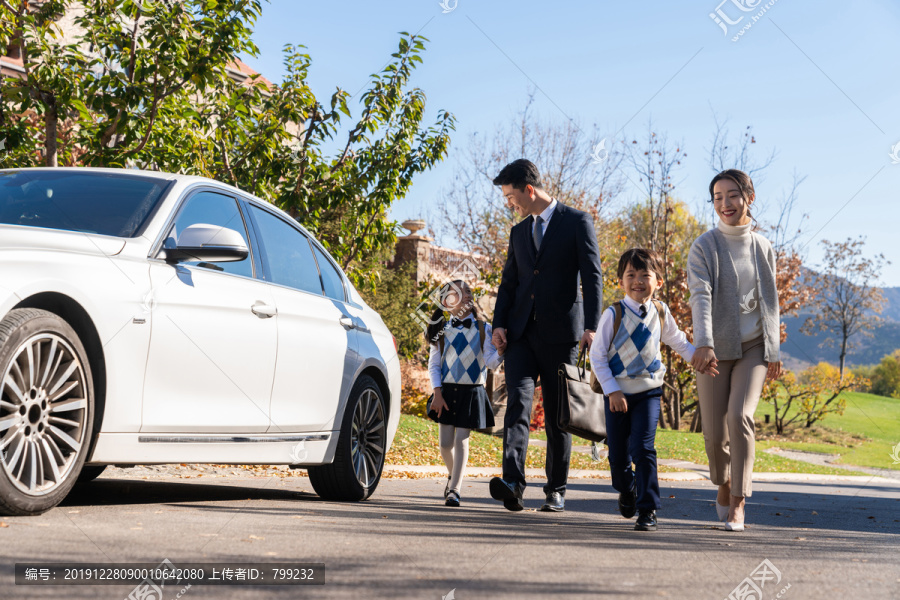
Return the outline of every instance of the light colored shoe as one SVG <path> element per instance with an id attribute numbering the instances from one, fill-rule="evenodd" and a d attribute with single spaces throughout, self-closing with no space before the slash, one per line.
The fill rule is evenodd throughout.
<path id="1" fill-rule="evenodd" d="M 726 521 L 729 511 L 729 505 L 720 505 L 717 500 L 715 502 L 718 519 L 720 521 Z"/>
<path id="2" fill-rule="evenodd" d="M 740 532 L 744 531 L 744 523 L 734 523 L 726 521 L 725 524 L 725 530 L 728 531 Z"/>

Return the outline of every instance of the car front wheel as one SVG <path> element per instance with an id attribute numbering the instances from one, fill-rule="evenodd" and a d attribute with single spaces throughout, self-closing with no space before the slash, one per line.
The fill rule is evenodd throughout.
<path id="1" fill-rule="evenodd" d="M 61 502 L 75 483 L 84 462 L 91 435 L 94 401 L 90 368 L 85 350 L 75 331 L 60 317 L 47 311 L 35 309 L 15 309 L 0 322 L 0 472 L 0 513 L 10 515 L 34 515 L 47 511 Z"/>
<path id="2" fill-rule="evenodd" d="M 385 406 L 381 391 L 375 380 L 364 374 L 353 386 L 343 420 L 334 460 L 332 464 L 313 467 L 309 469 L 310 482 L 318 495 L 324 499 L 346 501 L 360 501 L 369 497 L 375 490 L 380 480 L 384 464 L 387 435 L 387 424 Z"/>

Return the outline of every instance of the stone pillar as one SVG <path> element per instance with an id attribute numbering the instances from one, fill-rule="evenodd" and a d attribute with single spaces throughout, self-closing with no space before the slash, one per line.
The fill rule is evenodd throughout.
<path id="1" fill-rule="evenodd" d="M 395 249 L 395 256 L 391 266 L 396 269 L 412 260 L 416 266 L 415 277 L 417 285 L 422 282 L 428 277 L 431 249 L 433 239 L 417 232 L 425 228 L 425 222 L 421 220 L 407 220 L 401 225 L 410 231 L 409 235 L 398 238 Z"/>

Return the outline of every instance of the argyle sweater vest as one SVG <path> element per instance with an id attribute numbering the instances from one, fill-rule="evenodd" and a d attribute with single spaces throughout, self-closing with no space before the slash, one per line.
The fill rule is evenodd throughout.
<path id="1" fill-rule="evenodd" d="M 660 345 L 661 339 L 661 321 L 654 303 L 649 303 L 650 309 L 643 319 L 623 304 L 621 325 L 612 340 L 608 353 L 610 370 L 624 393 L 629 394 L 639 393 L 662 386 L 665 369 L 661 361 Z"/>
<path id="2" fill-rule="evenodd" d="M 444 348 L 441 364 L 441 378 L 443 383 L 466 385 L 485 385 L 487 372 L 478 327 L 474 322 L 472 326 L 463 328 L 447 327 L 443 333 L 445 337 Z"/>

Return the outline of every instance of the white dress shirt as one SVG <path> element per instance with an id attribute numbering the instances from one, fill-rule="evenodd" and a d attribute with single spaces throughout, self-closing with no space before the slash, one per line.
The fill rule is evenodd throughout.
<path id="1" fill-rule="evenodd" d="M 621 389 L 609 366 L 609 354 L 616 351 L 611 348 L 615 313 L 613 306 L 602 312 L 598 330 L 591 346 L 589 357 L 592 369 L 606 396 Z M 666 307 L 664 321 L 660 336 L 661 341 L 673 349 L 689 363 L 692 358 L 695 350 Z M 624 310 L 630 310 L 639 316 L 641 304 L 626 296 L 622 302 Z M 648 300 L 643 306 L 649 311 L 652 302 Z M 665 373 L 665 364 L 661 368 Z"/>
<path id="2" fill-rule="evenodd" d="M 547 229 L 548 223 L 554 212 L 558 203 L 556 199 L 551 199 L 551 202 L 547 208 L 539 214 L 542 220 L 541 227 L 542 225 L 542 234 L 545 234 Z M 532 226 L 532 233 L 534 229 L 534 223 Z"/>
<path id="3" fill-rule="evenodd" d="M 485 321 L 485 340 L 482 348 L 483 352 L 485 365 L 488 369 L 495 370 L 499 367 L 503 359 L 499 354 L 492 342 L 492 328 L 490 324 Z M 429 349 L 429 354 L 428 369 L 433 388 L 442 387 L 441 364 L 442 357 L 438 343 L 432 342 Z M 459 318 L 463 320 L 470 317 L 473 321 L 472 327 L 477 327 L 474 315 L 470 313 Z M 463 329 L 462 325 L 458 325 L 456 329 Z"/>

